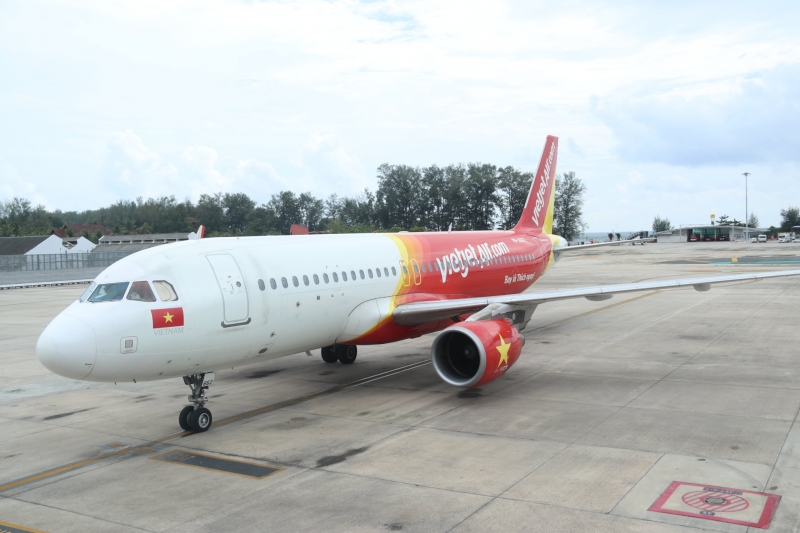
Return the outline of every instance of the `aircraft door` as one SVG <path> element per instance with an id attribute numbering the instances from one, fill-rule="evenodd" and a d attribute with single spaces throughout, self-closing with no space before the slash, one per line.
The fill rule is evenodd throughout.
<path id="1" fill-rule="evenodd" d="M 408 268 L 407 264 L 405 260 L 399 260 L 403 285 L 406 287 L 410 287 L 410 277 Z"/>
<path id="2" fill-rule="evenodd" d="M 251 320 L 249 316 L 249 305 L 247 292 L 244 279 L 234 257 L 228 254 L 206 255 L 213 270 L 222 294 L 224 313 L 223 327 L 229 327 L 249 324 Z"/>
<path id="3" fill-rule="evenodd" d="M 420 285 L 422 280 L 421 273 L 419 264 L 416 259 L 412 259 L 411 262 L 415 285 Z"/>

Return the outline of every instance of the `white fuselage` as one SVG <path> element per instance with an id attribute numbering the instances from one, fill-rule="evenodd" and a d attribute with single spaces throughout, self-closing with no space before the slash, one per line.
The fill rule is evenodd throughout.
<path id="1" fill-rule="evenodd" d="M 75 301 L 47 327 L 36 349 L 41 361 L 59 374 L 90 381 L 145 380 L 161 379 L 271 359 L 337 343 L 360 335 L 390 313 L 391 297 L 401 280 L 398 248 L 384 235 L 339 235 L 298 237 L 249 237 L 246 246 L 238 246 L 238 239 L 205 239 L 166 245 L 139 252 L 112 265 L 95 280 L 96 284 L 123 282 L 166 280 L 174 286 L 179 300 L 168 302 L 145 302 L 126 299 L 104 302 Z M 151 310 L 181 307 L 184 314 L 184 326 L 154 328 Z M 135 343 L 135 352 L 125 348 L 125 339 Z M 271 280 L 280 287 L 272 290 Z M 365 301 L 368 305 L 356 310 Z"/>

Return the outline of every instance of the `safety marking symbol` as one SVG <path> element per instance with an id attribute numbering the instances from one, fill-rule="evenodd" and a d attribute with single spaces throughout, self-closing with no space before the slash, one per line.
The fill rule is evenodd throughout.
<path id="1" fill-rule="evenodd" d="M 764 529 L 768 528 L 781 496 L 773 494 L 674 481 L 648 510 L 654 512 L 678 515 L 747 526 Z"/>

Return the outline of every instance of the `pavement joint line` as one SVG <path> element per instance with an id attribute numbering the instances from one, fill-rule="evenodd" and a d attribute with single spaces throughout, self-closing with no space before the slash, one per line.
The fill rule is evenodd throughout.
<path id="1" fill-rule="evenodd" d="M 276 410 L 285 407 L 312 400 L 320 397 L 391 376 L 431 364 L 426 360 L 401 367 L 357 380 L 353 382 L 320 391 L 253 410 L 218 421 L 214 426 L 221 426 L 244 419 Z M 140 444 L 126 447 L 88 459 L 68 464 L 36 474 L 8 482 L 0 485 L 0 493 L 27 484 L 45 479 L 108 459 L 136 451 L 140 448 L 145 448 L 192 434 L 192 431 L 185 431 L 172 434 Z"/>
<path id="2" fill-rule="evenodd" d="M 766 492 L 775 472 L 779 460 L 788 440 L 790 434 L 795 425 L 797 424 L 798 416 L 800 416 L 800 407 L 798 410 L 792 423 L 790 424 L 783 442 L 775 457 L 770 473 L 765 482 L 762 492 Z M 773 297 L 768 301 L 772 301 L 788 291 L 788 287 Z M 762 308 L 769 302 L 767 302 L 758 309 Z"/>

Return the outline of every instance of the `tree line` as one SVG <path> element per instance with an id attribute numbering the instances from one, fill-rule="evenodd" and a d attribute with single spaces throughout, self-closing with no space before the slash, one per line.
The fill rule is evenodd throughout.
<path id="1" fill-rule="evenodd" d="M 204 224 L 208 236 L 265 235 L 288 234 L 292 223 L 304 224 L 312 231 L 328 231 L 332 233 L 399 231 L 429 231 L 507 229 L 513 227 L 519 219 L 533 180 L 533 173 L 523 172 L 511 166 L 502 167 L 478 163 L 417 167 L 383 164 L 377 170 L 377 191 L 365 190 L 353 196 L 332 195 L 323 199 L 306 192 L 281 191 L 260 205 L 245 193 L 202 194 L 196 203 L 189 200 L 178 201 L 174 196 L 118 201 L 107 207 L 83 211 L 48 211 L 41 205 L 34 207 L 29 200 L 19 197 L 0 204 L 0 236 L 49 234 L 52 228 L 72 224 L 102 224 L 118 234 L 189 232 Z M 587 226 L 582 219 L 583 194 L 586 188 L 572 171 L 556 177 L 555 233 L 572 238 Z"/>

